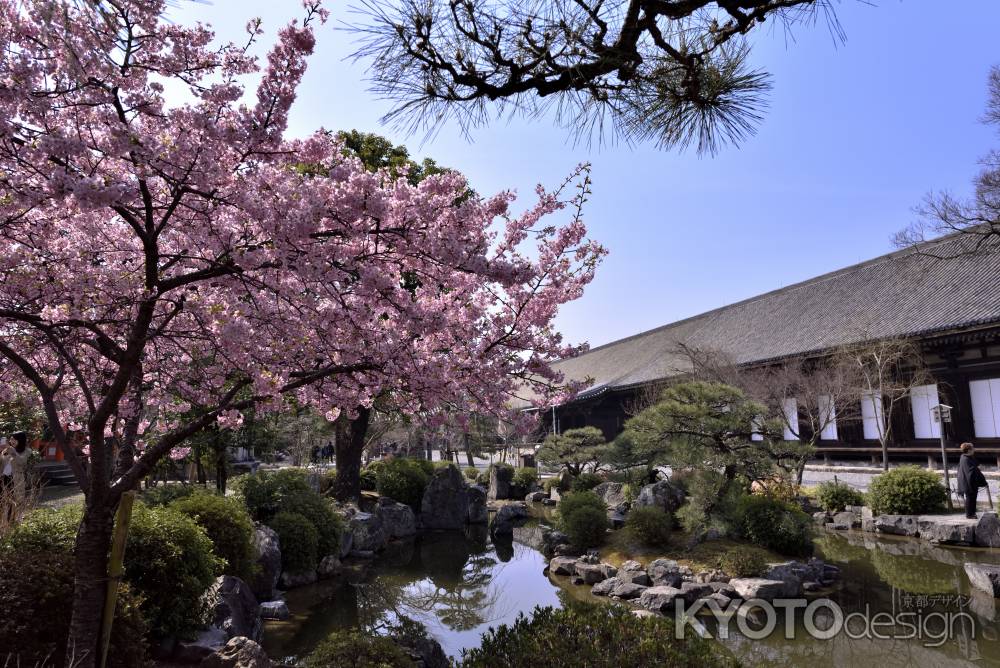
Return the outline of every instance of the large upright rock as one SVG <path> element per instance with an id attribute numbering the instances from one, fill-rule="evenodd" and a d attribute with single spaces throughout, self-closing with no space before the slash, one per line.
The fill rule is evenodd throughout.
<path id="1" fill-rule="evenodd" d="M 229 637 L 244 636 L 255 640 L 260 637 L 261 625 L 258 602 L 249 585 L 238 577 L 228 575 L 218 576 L 212 587 L 206 595 L 212 603 L 213 617 L 212 625 L 225 631 Z"/>
<path id="2" fill-rule="evenodd" d="M 201 668 L 271 668 L 272 664 L 262 647 L 251 639 L 246 637 L 234 637 L 227 642 L 225 646 L 202 660 L 200 664 Z"/>
<path id="3" fill-rule="evenodd" d="M 996 512 L 983 512 L 980 517 L 974 532 L 975 544 L 982 547 L 1000 547 L 1000 521 Z"/>
<path id="4" fill-rule="evenodd" d="M 352 537 L 352 552 L 377 552 L 385 547 L 387 539 L 380 516 L 376 513 L 359 512 L 356 512 L 350 517 L 348 527 Z"/>
<path id="5" fill-rule="evenodd" d="M 637 507 L 650 506 L 659 507 L 672 514 L 683 504 L 685 497 L 683 490 L 673 485 L 669 481 L 661 480 L 643 487 L 633 505 Z"/>
<path id="6" fill-rule="evenodd" d="M 489 487 L 487 496 L 488 501 L 493 501 L 507 499 L 511 498 L 511 491 L 514 472 L 512 468 L 505 466 L 495 466 L 490 467 L 490 472 Z"/>
<path id="7" fill-rule="evenodd" d="M 477 485 L 467 487 L 467 496 L 468 498 L 466 522 L 470 524 L 484 524 L 488 522 L 487 493 L 485 489 Z"/>
<path id="8" fill-rule="evenodd" d="M 514 527 L 528 519 L 529 513 L 525 502 L 515 502 L 503 506 L 496 514 L 490 526 L 490 533 L 492 536 L 501 535 L 512 535 Z"/>
<path id="9" fill-rule="evenodd" d="M 265 525 L 257 525 L 254 536 L 254 545 L 257 569 L 249 584 L 255 596 L 260 600 L 272 600 L 281 572 L 281 554 L 278 536 L 274 530 Z"/>
<path id="10" fill-rule="evenodd" d="M 600 497 L 609 509 L 619 512 L 627 512 L 630 504 L 624 493 L 624 484 L 617 482 L 604 482 L 594 487 L 592 491 Z"/>
<path id="11" fill-rule="evenodd" d="M 376 506 L 375 513 L 380 521 L 387 540 L 394 540 L 409 537 L 416 534 L 416 517 L 411 506 L 396 501 L 388 497 L 380 497 Z"/>
<path id="12" fill-rule="evenodd" d="M 421 525 L 424 529 L 441 530 L 459 530 L 463 528 L 470 516 L 470 491 L 462 475 L 456 467 L 450 466 L 436 470 L 425 490 L 421 505 Z"/>

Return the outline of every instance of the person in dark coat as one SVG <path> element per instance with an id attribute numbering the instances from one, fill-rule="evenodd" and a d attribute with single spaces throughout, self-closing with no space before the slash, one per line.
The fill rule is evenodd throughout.
<path id="1" fill-rule="evenodd" d="M 974 446 L 970 443 L 964 443 L 959 447 L 962 453 L 959 463 L 957 485 L 958 494 L 964 496 L 966 517 L 973 520 L 976 516 L 978 488 L 987 486 L 986 478 L 981 471 L 974 455 Z"/>

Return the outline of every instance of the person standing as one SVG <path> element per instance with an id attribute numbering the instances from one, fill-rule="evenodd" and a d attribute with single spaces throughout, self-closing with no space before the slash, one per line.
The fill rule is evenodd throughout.
<path id="1" fill-rule="evenodd" d="M 25 432 L 21 431 L 11 435 L 15 445 L 8 444 L 0 454 L 0 465 L 4 478 L 4 487 L 7 491 L 10 517 L 15 519 L 25 510 L 24 505 L 27 494 L 27 473 L 29 458 L 31 453 L 27 445 L 27 436 Z"/>
<path id="2" fill-rule="evenodd" d="M 966 517 L 973 520 L 976 516 L 978 488 L 988 486 L 984 475 L 981 471 L 974 455 L 975 450 L 973 444 L 967 442 L 960 445 L 961 455 L 958 470 L 957 491 L 959 495 L 964 496 Z"/>

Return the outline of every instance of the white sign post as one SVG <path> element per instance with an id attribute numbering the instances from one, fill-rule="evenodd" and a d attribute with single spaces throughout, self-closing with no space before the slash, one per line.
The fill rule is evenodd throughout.
<path id="1" fill-rule="evenodd" d="M 944 471 L 945 486 L 948 491 L 948 502 L 949 508 L 953 508 L 952 495 L 946 450 L 945 424 L 951 422 L 951 406 L 940 404 L 931 408 L 934 421 L 939 424 L 940 443 L 942 463 Z"/>

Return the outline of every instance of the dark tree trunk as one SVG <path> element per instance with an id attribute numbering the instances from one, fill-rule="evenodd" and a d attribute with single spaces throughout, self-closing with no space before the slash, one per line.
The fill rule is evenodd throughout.
<path id="1" fill-rule="evenodd" d="M 221 495 L 225 495 L 228 476 L 226 456 L 226 449 L 224 445 L 217 444 L 215 448 L 216 452 L 216 484 L 217 490 Z"/>
<path id="2" fill-rule="evenodd" d="M 365 447 L 365 441 L 370 422 L 371 410 L 361 407 L 358 411 L 358 416 L 354 419 L 340 418 L 336 424 L 335 454 L 337 474 L 333 490 L 336 500 L 344 502 L 361 500 L 360 477 L 361 462 Z"/>
<path id="3" fill-rule="evenodd" d="M 71 620 L 66 655 L 66 665 L 76 668 L 93 668 L 99 660 L 99 639 L 107 582 L 107 563 L 113 528 L 114 509 L 105 503 L 92 504 L 88 501 L 84 516 L 78 531 L 75 544 L 74 589 Z"/>

